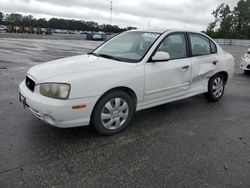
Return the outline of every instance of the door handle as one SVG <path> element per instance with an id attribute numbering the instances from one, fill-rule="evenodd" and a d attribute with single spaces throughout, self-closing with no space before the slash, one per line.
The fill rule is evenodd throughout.
<path id="1" fill-rule="evenodd" d="M 183 67 L 182 68 L 183 73 L 184 72 L 188 70 L 189 68 L 189 66 L 185 66 Z"/>

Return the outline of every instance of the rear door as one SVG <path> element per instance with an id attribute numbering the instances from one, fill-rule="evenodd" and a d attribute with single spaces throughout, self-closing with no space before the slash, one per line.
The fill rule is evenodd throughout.
<path id="1" fill-rule="evenodd" d="M 192 77 L 191 84 L 196 84 L 206 87 L 208 80 L 213 74 L 218 59 L 217 54 L 217 50 L 216 46 L 210 39 L 205 36 L 201 34 L 195 33 L 189 33 L 188 35 L 190 44 L 192 69 Z"/>

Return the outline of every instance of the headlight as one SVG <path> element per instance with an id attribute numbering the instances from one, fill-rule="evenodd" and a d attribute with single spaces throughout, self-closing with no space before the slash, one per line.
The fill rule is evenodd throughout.
<path id="1" fill-rule="evenodd" d="M 41 95 L 46 96 L 51 98 L 60 99 L 67 99 L 69 95 L 70 90 L 70 86 L 69 84 L 59 83 L 43 83 L 45 84 L 40 84 L 40 91 Z"/>

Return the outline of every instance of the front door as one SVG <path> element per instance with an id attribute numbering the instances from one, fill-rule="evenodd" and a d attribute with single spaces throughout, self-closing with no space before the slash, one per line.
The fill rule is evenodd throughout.
<path id="1" fill-rule="evenodd" d="M 144 106 L 155 106 L 152 104 L 158 104 L 163 103 L 168 100 L 169 100 L 183 96 L 187 94 L 189 88 L 189 84 L 191 77 L 191 61 L 188 56 L 187 49 L 187 41 L 185 33 L 175 33 L 167 36 L 160 44 L 156 51 L 160 51 L 167 52 L 171 58 L 167 61 L 155 62 L 148 62 L 145 67 L 145 87 L 144 102 Z"/>

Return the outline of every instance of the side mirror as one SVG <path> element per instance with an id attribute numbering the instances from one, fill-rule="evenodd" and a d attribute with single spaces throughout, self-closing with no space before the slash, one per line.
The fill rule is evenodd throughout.
<path id="1" fill-rule="evenodd" d="M 170 60 L 170 56 L 167 52 L 160 51 L 156 52 L 156 53 L 152 58 L 153 63 L 154 62 L 161 61 L 166 61 Z"/>

